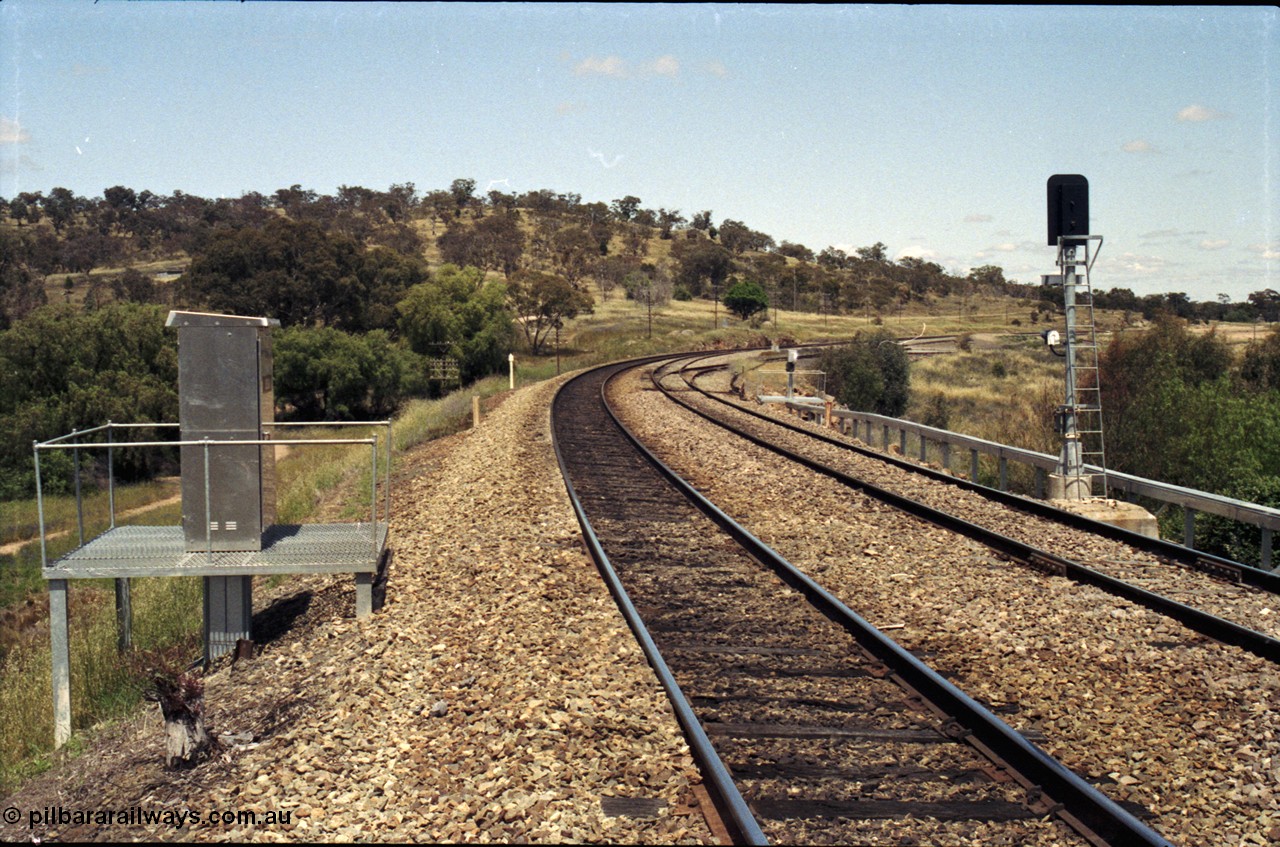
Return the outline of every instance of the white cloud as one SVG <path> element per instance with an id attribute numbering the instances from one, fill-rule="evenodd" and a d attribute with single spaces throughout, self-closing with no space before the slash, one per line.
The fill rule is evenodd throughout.
<path id="1" fill-rule="evenodd" d="M 648 62 L 631 65 L 618 55 L 602 57 L 591 56 L 584 59 L 573 67 L 574 74 L 580 76 L 602 76 L 622 79 L 637 76 L 660 76 L 674 79 L 679 76 L 681 64 L 678 58 L 670 54 L 664 54 Z"/>
<path id="2" fill-rule="evenodd" d="M 718 61 L 712 61 L 707 63 L 705 67 L 706 71 L 712 75 L 720 78 L 724 78 L 728 76 L 728 70 L 724 64 Z"/>
<path id="3" fill-rule="evenodd" d="M 991 251 L 1008 253 L 1009 252 L 1014 252 L 1020 249 L 1020 245 L 1008 242 L 995 245 L 989 248 Z"/>
<path id="4" fill-rule="evenodd" d="M 677 58 L 668 54 L 659 57 L 647 66 L 646 70 L 654 74 L 674 78 L 679 74 L 680 64 Z"/>
<path id="5" fill-rule="evenodd" d="M 1110 260 L 1118 270 L 1136 276 L 1149 276 L 1164 273 L 1168 267 L 1168 263 L 1163 257 L 1154 255 L 1144 255 L 1132 253 L 1126 253 Z"/>
<path id="6" fill-rule="evenodd" d="M 910 256 L 929 261 L 933 261 L 937 259 L 939 255 L 936 251 L 919 245 L 913 245 L 900 249 L 895 256 L 895 262 L 905 257 Z"/>
<path id="7" fill-rule="evenodd" d="M 1227 114 L 1214 109 L 1197 104 L 1192 104 L 1182 109 L 1177 113 L 1176 120 L 1182 122 L 1202 122 L 1227 118 Z"/>
<path id="8" fill-rule="evenodd" d="M 24 143 L 30 140 L 30 135 L 18 122 L 4 117 L 0 117 L 0 143 Z"/>
<path id="9" fill-rule="evenodd" d="M 609 56 L 604 58 L 590 57 L 586 58 L 574 68 L 574 73 L 581 76 L 590 75 L 595 75 L 615 77 L 623 77 L 627 76 L 625 64 L 619 56 Z"/>
<path id="10" fill-rule="evenodd" d="M 993 221 L 993 216 L 986 214 L 971 214 L 964 217 L 964 222 L 969 223 L 987 223 Z"/>
<path id="11" fill-rule="evenodd" d="M 1230 245 L 1230 241 L 1223 239 L 1205 239 L 1200 241 L 1198 246 L 1201 250 L 1214 251 L 1222 249 Z"/>
<path id="12" fill-rule="evenodd" d="M 1141 139 L 1135 139 L 1124 144 L 1121 148 L 1124 152 L 1138 154 L 1152 154 L 1158 152 L 1156 148 L 1148 141 Z"/>
<path id="13" fill-rule="evenodd" d="M 624 155 L 620 154 L 616 155 L 610 160 L 606 160 L 605 155 L 601 152 L 588 148 L 587 152 L 589 156 L 599 161 L 601 165 L 607 169 L 610 169 L 618 165 L 623 160 Z"/>
<path id="14" fill-rule="evenodd" d="M 1272 260 L 1280 259 L 1280 244 L 1254 244 L 1248 246 L 1247 250 L 1258 254 L 1261 259 Z"/>

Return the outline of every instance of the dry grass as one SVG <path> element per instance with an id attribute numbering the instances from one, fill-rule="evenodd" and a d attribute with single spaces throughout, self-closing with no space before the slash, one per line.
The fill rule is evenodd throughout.
<path id="1" fill-rule="evenodd" d="M 124 657 L 117 653 L 114 592 L 109 581 L 76 581 L 71 589 L 74 612 L 70 624 L 73 728 L 83 729 L 124 714 L 136 706 L 142 691 L 142 673 L 146 668 L 199 658 L 201 580 L 192 577 L 133 579 L 131 596 L 134 607 L 133 652 Z M 47 622 L 6 652 L 0 662 L 0 794 L 8 793 L 25 779 L 47 768 L 53 730 L 50 657 Z"/>
<path id="2" fill-rule="evenodd" d="M 20 501 L 0 501 L 0 546 L 39 537 L 39 525 L 37 503 L 34 498 Z M 117 515 L 143 507 L 176 494 L 179 486 L 178 478 L 170 477 L 133 485 L 117 487 L 115 493 L 115 509 Z M 71 496 L 45 496 L 44 501 L 44 518 L 47 531 L 54 532 L 74 530 L 77 525 L 76 497 Z M 82 500 L 86 532 L 94 535 L 110 523 L 110 498 L 108 492 L 104 489 L 85 494 Z"/>

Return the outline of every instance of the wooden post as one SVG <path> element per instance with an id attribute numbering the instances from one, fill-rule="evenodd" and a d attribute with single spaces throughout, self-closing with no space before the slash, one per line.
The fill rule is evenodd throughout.
<path id="1" fill-rule="evenodd" d="M 152 679 L 153 689 L 147 692 L 147 698 L 158 702 L 165 722 L 166 734 L 166 766 L 170 768 L 181 765 L 192 765 L 212 744 L 206 728 L 203 707 L 204 683 L 198 678 L 182 672 L 174 676 L 168 673 L 156 673 Z"/>
<path id="2" fill-rule="evenodd" d="M 479 395 L 472 395 L 472 405 L 473 427 L 474 428 L 479 426 L 481 420 L 480 399 Z"/>

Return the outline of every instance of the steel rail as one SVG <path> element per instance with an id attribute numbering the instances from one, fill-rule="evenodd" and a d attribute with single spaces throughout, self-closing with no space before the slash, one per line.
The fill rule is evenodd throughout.
<path id="1" fill-rule="evenodd" d="M 746 414 L 827 443 L 978 494 L 1015 509 L 1120 542 L 1192 569 L 1275 594 L 1280 594 L 1280 572 L 1275 573 L 1232 560 L 1189 548 L 1171 541 L 1145 536 L 1140 533 L 1053 507 L 1047 503 L 950 475 L 896 456 L 860 446 L 780 420 L 714 395 L 685 378 L 686 383 L 705 397 Z M 695 368 L 701 376 L 708 368 Z"/>
<path id="2" fill-rule="evenodd" d="M 745 431 L 698 408 L 676 396 L 665 387 L 655 371 L 651 376 L 654 385 L 674 402 L 693 413 L 762 448 L 766 449 L 916 517 L 970 538 L 1031 567 L 1091 585 L 1174 619 L 1193 630 L 1223 643 L 1239 647 L 1271 662 L 1280 663 L 1280 640 L 1101 573 L 1077 562 L 1032 546 L 857 478 Z"/>
<path id="3" fill-rule="evenodd" d="M 714 804 L 735 843 L 764 845 L 769 843 L 696 716 L 652 638 L 597 537 L 573 485 L 554 425 L 552 425 L 552 443 L 569 498 L 582 531 L 584 541 L 618 606 L 665 691 L 701 771 Z M 670 358 L 669 354 L 594 369 L 571 379 L 559 388 L 552 402 L 553 423 L 562 398 L 570 387 L 612 366 L 618 372 L 646 363 Z M 601 387 L 601 401 L 608 410 L 603 395 L 607 377 Z"/>
<path id="4" fill-rule="evenodd" d="M 709 518 L 720 526 L 788 584 L 806 596 L 829 620 L 840 626 L 904 682 L 949 715 L 956 719 L 975 740 L 1009 766 L 1025 786 L 1038 788 L 1056 804 L 1055 813 L 1087 838 L 1110 845 L 1167 845 L 1171 844 L 1111 799 L 1016 732 L 994 714 L 884 634 L 730 517 L 694 488 L 642 444 L 606 405 L 613 420 L 642 455 Z M 667 391 L 654 378 L 654 382 L 664 395 L 689 408 Z"/>

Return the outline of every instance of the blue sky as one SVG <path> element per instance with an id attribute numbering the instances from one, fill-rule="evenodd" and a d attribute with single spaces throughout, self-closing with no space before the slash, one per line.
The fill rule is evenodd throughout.
<path id="1" fill-rule="evenodd" d="M 1055 270 L 1046 238 L 1045 180 L 1054 173 L 1083 173 L 1090 181 L 1091 230 L 1106 239 L 1093 274 L 1099 288 L 1128 287 L 1140 294 L 1182 290 L 1200 301 L 1280 286 L 1280 13 L 1269 7 L 804 6 L 593 4 L 97 3 L 0 0 L 0 197 L 61 186 L 90 197 L 113 185 L 214 197 L 300 185 L 326 194 L 345 184 L 381 189 L 406 181 L 429 191 L 462 176 L 510 192 L 548 188 L 606 202 L 632 193 L 651 209 L 705 210 L 814 249 L 886 243 L 891 256 L 919 255 L 958 273 L 991 262 L 1024 283 Z"/>

